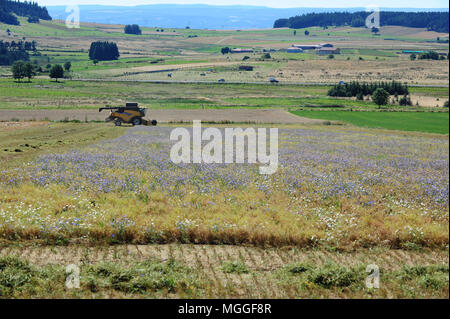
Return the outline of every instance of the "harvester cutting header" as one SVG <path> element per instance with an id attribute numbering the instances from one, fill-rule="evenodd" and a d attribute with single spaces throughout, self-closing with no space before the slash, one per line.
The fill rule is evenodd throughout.
<path id="1" fill-rule="evenodd" d="M 107 107 L 99 108 L 99 112 L 102 112 L 104 110 L 111 110 L 110 117 L 106 118 L 106 122 L 114 122 L 116 126 L 120 126 L 124 123 L 128 124 L 132 124 L 134 126 L 139 125 L 154 126 L 158 125 L 156 120 L 145 120 L 146 113 L 147 109 L 143 108 L 139 108 L 138 103 L 126 103 L 125 107 Z"/>

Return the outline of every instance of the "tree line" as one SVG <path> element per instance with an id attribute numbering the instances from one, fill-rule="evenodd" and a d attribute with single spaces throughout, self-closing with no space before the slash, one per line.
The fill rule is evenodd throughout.
<path id="1" fill-rule="evenodd" d="M 429 52 L 421 53 L 418 57 L 418 59 L 421 60 L 443 60 L 448 59 L 449 55 L 440 55 L 438 52 L 434 51 L 427 51 Z"/>
<path id="2" fill-rule="evenodd" d="M 97 41 L 92 43 L 91 44 L 89 51 L 89 57 L 91 60 L 104 61 L 113 60 L 117 60 L 120 56 L 118 48 L 116 43 L 112 42 Z"/>
<path id="3" fill-rule="evenodd" d="M 28 51 L 36 51 L 36 41 L 27 42 L 29 41 L 22 41 L 14 42 L 16 41 L 8 42 L 4 42 L 0 39 L 0 65 L 10 65 L 16 61 L 21 60 L 25 61 L 29 61 L 29 56 Z"/>
<path id="4" fill-rule="evenodd" d="M 30 2 L 26 1 L 24 2 L 5 0 L 0 0 L 0 22 L 7 24 L 14 25 L 19 25 L 20 23 L 16 16 L 28 17 L 28 22 L 34 23 L 39 22 L 39 19 L 46 20 L 53 20 L 49 14 L 46 7 L 41 7 L 35 2 Z"/>
<path id="5" fill-rule="evenodd" d="M 288 19 L 279 19 L 275 21 L 274 28 L 286 28 L 298 29 L 317 26 L 323 27 L 336 26 L 346 26 L 361 27 L 365 25 L 365 21 L 369 13 L 361 11 L 352 13 L 348 12 L 318 13 L 310 13 L 299 16 L 292 17 Z M 442 32 L 449 32 L 449 12 L 391 12 L 383 11 L 379 13 L 381 26 L 389 25 L 420 28 L 426 28 L 431 31 Z"/>
<path id="6" fill-rule="evenodd" d="M 44 72 L 41 67 L 38 66 L 37 63 L 34 64 L 20 60 L 14 62 L 11 68 L 12 74 L 14 79 L 20 82 L 24 78 L 28 78 L 28 82 L 31 82 L 31 80 L 36 74 Z M 72 65 L 70 61 L 68 61 L 62 66 L 59 64 L 52 65 L 48 64 L 46 68 L 50 78 L 55 79 L 57 83 L 59 78 L 65 78 L 65 71 L 69 73 Z"/>
<path id="7" fill-rule="evenodd" d="M 343 84 L 341 83 L 334 86 L 328 91 L 328 96 L 337 97 L 356 97 L 360 98 L 366 95 L 373 95 L 376 90 L 380 88 L 386 91 L 391 95 L 409 95 L 409 89 L 406 83 L 404 84 L 394 81 L 390 82 L 368 83 L 362 83 L 355 81 L 352 82 Z"/>

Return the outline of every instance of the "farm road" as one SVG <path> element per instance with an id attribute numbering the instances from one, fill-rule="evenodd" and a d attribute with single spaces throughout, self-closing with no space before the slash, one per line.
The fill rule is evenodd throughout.
<path id="1" fill-rule="evenodd" d="M 160 123 L 191 122 L 194 120 L 200 120 L 204 122 L 264 123 L 269 124 L 319 124 L 324 121 L 299 117 L 280 109 L 263 109 L 259 110 L 241 109 L 192 110 L 153 110 L 149 109 L 147 115 L 146 119 L 155 119 Z M 108 116 L 108 112 L 99 113 L 98 110 L 89 109 L 77 110 L 58 110 L 0 110 L 0 121 L 4 121 L 19 120 L 23 121 L 30 120 L 40 120 L 61 121 L 65 120 L 96 121 L 103 121 Z"/>

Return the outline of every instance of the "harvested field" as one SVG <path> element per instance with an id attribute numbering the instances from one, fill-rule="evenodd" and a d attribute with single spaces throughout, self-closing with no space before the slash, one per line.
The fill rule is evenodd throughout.
<path id="1" fill-rule="evenodd" d="M 39 292 L 53 297 L 60 296 L 85 297 L 92 294 L 92 286 L 96 287 L 93 297 L 101 298 L 124 296 L 141 298 L 158 296 L 168 298 L 187 296 L 197 298 L 305 298 L 317 297 L 334 298 L 340 297 L 371 298 L 422 298 L 431 296 L 443 298 L 448 298 L 448 284 L 445 280 L 445 271 L 448 267 L 448 252 L 442 251 L 362 250 L 357 252 L 336 254 L 325 250 L 312 250 L 261 248 L 234 246 L 186 245 L 123 245 L 111 247 L 54 246 L 21 248 L 15 247 L 0 248 L 0 259 L 12 263 L 13 259 L 3 259 L 8 256 L 16 256 L 22 260 L 30 263 L 32 275 L 49 269 L 60 276 L 54 275 L 45 282 L 52 285 L 51 292 Z M 123 285 L 127 284 L 125 274 L 132 275 L 137 265 L 143 267 L 149 264 L 156 264 L 158 268 L 167 267 L 177 289 L 171 292 L 164 289 L 135 289 L 128 291 L 125 286 L 108 286 L 108 276 L 104 276 L 105 270 L 113 273 L 122 272 Z M 69 292 L 63 288 L 64 279 L 61 275 L 68 265 L 77 265 L 81 272 L 81 288 Z M 376 264 L 381 271 L 380 288 L 375 291 L 364 288 L 366 266 Z M 191 269 L 196 269 L 196 281 L 191 283 L 196 289 L 185 289 L 178 283 L 190 278 Z M 322 273 L 327 273 L 332 281 L 330 286 L 326 286 L 319 279 Z M 347 278 L 345 282 L 332 277 L 340 273 Z M 103 270 L 101 278 L 94 278 L 98 270 Z M 422 289 L 429 282 L 433 282 L 434 286 Z M 420 271 L 427 275 L 412 275 Z M 417 286 L 423 290 L 417 291 Z"/>
<path id="2" fill-rule="evenodd" d="M 165 72 L 169 72 L 179 70 L 199 68 L 211 68 L 223 66 L 231 66 L 237 64 L 233 62 L 216 62 L 214 63 L 195 63 L 185 64 L 154 66 L 135 67 L 131 68 L 123 69 L 111 69 L 106 72 L 104 71 L 93 71 L 89 72 L 89 76 L 96 77 L 104 76 L 109 77 L 123 77 L 127 79 L 131 76 L 135 75 L 146 74 L 151 74 Z M 167 77 L 167 75 L 164 76 Z"/>
<path id="3" fill-rule="evenodd" d="M 124 262 L 130 262 L 127 257 L 133 256 L 133 260 L 141 261 L 153 258 L 164 260 L 172 258 L 192 266 L 196 266 L 198 256 L 205 251 L 211 255 L 211 259 L 200 258 L 202 269 L 221 266 L 220 256 L 226 260 L 238 259 L 248 253 L 253 257 L 242 261 L 251 268 L 257 270 L 271 270 L 279 268 L 288 263 L 303 262 L 309 261 L 318 266 L 322 265 L 331 260 L 343 266 L 349 267 L 362 263 L 377 263 L 386 270 L 394 270 L 399 269 L 405 265 L 412 266 L 418 264 L 427 265 L 438 263 L 445 264 L 448 260 L 448 253 L 444 250 L 433 250 L 413 251 L 377 249 L 366 249 L 350 252 L 343 252 L 336 257 L 332 251 L 318 250 L 265 248 L 237 246 L 193 245 L 168 244 L 162 245 L 121 245 L 109 247 L 101 246 L 92 247 L 79 245 L 75 246 L 45 246 L 35 247 L 31 246 L 19 247 L 10 246 L 6 247 L 0 247 L 0 257 L 13 255 L 26 259 L 33 264 L 41 266 L 53 264 L 58 265 L 105 262 L 118 260 Z M 266 258 L 270 255 L 274 258 Z"/>
<path id="4" fill-rule="evenodd" d="M 427 96 L 423 96 L 411 94 L 411 100 L 413 104 L 414 105 L 419 104 L 417 105 L 428 107 L 443 107 L 446 101 L 448 101 L 448 98 L 440 98 Z"/>
<path id="5" fill-rule="evenodd" d="M 146 118 L 156 119 L 159 123 L 182 122 L 191 122 L 194 120 L 201 120 L 205 122 L 214 122 L 257 123 L 273 123 L 288 124 L 292 123 L 305 124 L 319 124 L 324 121 L 298 117 L 283 110 L 275 109 L 252 110 L 242 109 L 232 109 L 228 110 L 224 109 L 222 110 L 150 110 Z M 100 113 L 96 110 L 0 110 L 0 121 L 9 121 L 12 119 L 17 119 L 22 121 L 39 120 L 62 121 L 66 120 L 69 121 L 73 120 L 82 121 L 103 121 L 108 116 L 107 112 Z"/>
<path id="6" fill-rule="evenodd" d="M 35 127 L 42 126 L 48 124 L 47 122 L 33 122 L 35 121 L 29 122 L 1 122 L 0 120 L 0 131 L 6 131 L 17 130 Z"/>
<path id="7" fill-rule="evenodd" d="M 228 82 L 267 82 L 270 77 L 274 77 L 284 83 L 336 83 L 342 80 L 349 81 L 377 82 L 393 80 L 418 85 L 448 85 L 449 67 L 448 61 L 409 61 L 407 56 L 401 57 L 397 60 L 385 60 L 381 59 L 375 60 L 375 57 L 367 57 L 359 62 L 357 55 L 346 61 L 344 54 L 339 57 L 331 60 L 325 58 L 309 59 L 300 60 L 301 55 L 290 60 L 286 59 L 282 56 L 270 63 L 251 62 L 256 69 L 252 72 L 243 72 L 232 69 L 237 64 L 233 62 L 217 62 L 208 66 L 216 72 L 206 72 L 206 65 L 202 67 L 198 64 L 183 65 L 179 69 L 177 65 L 169 66 L 139 67 L 136 72 L 130 72 L 131 69 L 119 69 L 93 73 L 94 74 L 117 79 L 128 80 L 155 80 L 160 81 L 164 80 L 181 81 L 216 81 L 223 78 Z M 169 70 L 173 71 L 173 76 L 170 80 L 162 70 Z M 251 55 L 253 60 L 258 59 L 257 54 Z M 282 53 L 273 53 L 275 58 Z M 149 70 L 161 70 L 157 72 Z M 92 71 L 89 71 L 89 77 Z"/>
<path id="8" fill-rule="evenodd" d="M 357 61 L 351 60 L 347 61 L 337 60 L 333 61 L 327 60 L 308 60 L 304 61 L 290 61 L 282 71 L 283 75 L 279 75 L 280 80 L 284 80 L 288 81 L 295 78 L 301 81 L 322 82 L 337 82 L 343 79 L 366 82 L 389 81 L 393 80 L 413 84 L 448 84 L 449 72 L 449 66 L 448 61 L 414 61 L 414 64 L 407 60 L 389 61 Z"/>

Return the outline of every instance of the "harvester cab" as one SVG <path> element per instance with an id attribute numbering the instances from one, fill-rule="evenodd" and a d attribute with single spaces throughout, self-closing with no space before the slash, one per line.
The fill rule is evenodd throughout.
<path id="1" fill-rule="evenodd" d="M 145 120 L 146 113 L 147 109 L 143 108 L 139 108 L 138 103 L 126 103 L 125 107 L 107 107 L 99 108 L 99 112 L 102 112 L 104 110 L 110 110 L 110 116 L 106 120 L 106 122 L 114 122 L 116 126 L 120 126 L 125 123 L 127 124 L 131 124 L 134 126 L 138 125 L 142 125 L 151 126 L 149 125 L 157 126 L 157 120 Z"/>

